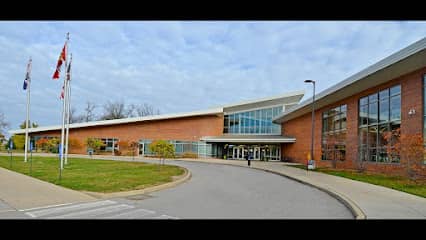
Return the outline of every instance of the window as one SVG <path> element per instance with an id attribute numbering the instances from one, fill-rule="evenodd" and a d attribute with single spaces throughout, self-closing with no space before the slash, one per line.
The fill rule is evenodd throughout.
<path id="1" fill-rule="evenodd" d="M 282 113 L 283 106 L 276 106 L 278 107 L 273 107 L 243 112 L 226 115 L 224 117 L 224 133 L 233 134 L 281 134 L 281 125 L 272 123 L 272 119 Z"/>
<path id="2" fill-rule="evenodd" d="M 346 133 L 346 117 L 347 105 L 342 105 L 323 112 L 322 117 L 322 160 L 337 160 L 344 161 L 346 151 L 345 147 Z"/>
<path id="3" fill-rule="evenodd" d="M 378 92 L 359 99 L 359 150 L 359 159 L 363 161 L 378 162 L 380 163 L 399 162 L 399 156 L 388 156 L 387 151 L 387 143 L 384 137 L 389 131 L 396 129 L 400 127 L 401 113 L 401 85 L 397 85 L 390 88 L 384 89 Z"/>
<path id="4" fill-rule="evenodd" d="M 108 152 L 112 152 L 113 148 L 113 144 L 115 150 L 119 150 L 119 148 L 118 143 L 119 139 L 113 138 L 103 138 L 99 139 L 105 144 L 101 147 L 100 146 L 100 151 Z"/>

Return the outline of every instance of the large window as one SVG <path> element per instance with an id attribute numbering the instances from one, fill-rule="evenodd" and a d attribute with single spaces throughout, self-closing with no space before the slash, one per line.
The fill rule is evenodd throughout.
<path id="1" fill-rule="evenodd" d="M 100 148 L 100 151 L 111 152 L 112 152 L 113 147 L 114 145 L 115 150 L 119 150 L 118 142 L 119 140 L 115 138 L 101 138 L 101 139 L 105 145 Z"/>
<path id="2" fill-rule="evenodd" d="M 397 85 L 393 87 L 388 88 L 364 97 L 359 100 L 359 156 L 360 160 L 365 161 L 384 163 L 395 162 L 399 162 L 399 156 L 388 156 L 387 152 L 387 147 L 393 147 L 387 144 L 385 136 L 390 131 L 400 128 L 401 116 L 401 85 Z"/>
<path id="3" fill-rule="evenodd" d="M 342 161 L 345 160 L 346 149 L 345 145 L 346 139 L 347 105 L 342 105 L 323 112 L 322 117 L 322 160 L 338 160 Z"/>
<path id="4" fill-rule="evenodd" d="M 267 108 L 256 110 L 249 111 L 230 114 L 224 116 L 224 133 L 237 134 L 281 134 L 281 125 L 272 123 L 272 119 L 282 113 L 283 107 L 278 105 L 277 107 Z"/>
<path id="5" fill-rule="evenodd" d="M 187 141 L 171 140 L 166 141 L 174 145 L 175 151 L 176 156 L 182 155 L 185 153 L 190 153 L 195 154 L 199 157 L 213 157 L 217 155 L 217 150 L 216 146 L 213 146 L 213 144 L 209 144 L 201 141 L 195 142 L 197 141 Z M 143 155 L 146 156 L 153 156 L 154 154 L 149 149 L 149 145 L 154 141 L 146 139 L 142 139 L 138 141 L 140 145 L 143 144 Z"/>

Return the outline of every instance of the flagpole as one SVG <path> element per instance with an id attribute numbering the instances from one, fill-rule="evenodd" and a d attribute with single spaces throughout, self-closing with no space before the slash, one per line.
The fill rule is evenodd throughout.
<path id="1" fill-rule="evenodd" d="M 66 93 L 67 95 L 67 120 L 66 135 L 65 154 L 65 164 L 68 164 L 68 154 L 69 132 L 70 114 L 70 103 L 71 87 L 70 83 L 71 77 L 71 73 L 66 72 L 66 74 L 65 74 L 67 79 L 68 89 Z M 72 60 L 72 54 L 70 54 L 70 63 L 68 64 L 71 64 Z M 69 77 L 68 79 L 68 75 L 69 73 Z M 68 67 L 67 70 L 68 72 Z"/>
<path id="2" fill-rule="evenodd" d="M 27 96 L 26 121 L 25 140 L 25 147 L 24 158 L 24 162 L 27 162 L 28 153 L 28 134 L 29 116 L 30 97 L 30 84 L 31 80 L 29 77 L 27 85 L 28 84 L 27 89 L 28 87 Z M 31 71 L 32 61 L 31 57 L 30 56 L 29 65 L 27 71 L 28 75 L 28 77 Z"/>
<path id="3" fill-rule="evenodd" d="M 64 156 L 64 136 L 65 118 L 66 108 L 67 94 L 65 94 L 67 90 L 68 84 L 66 78 L 66 74 L 64 74 L 64 97 L 63 102 L 62 121 L 61 138 L 61 142 L 59 150 L 60 158 L 60 170 L 63 170 Z M 68 49 L 69 33 L 67 33 L 67 37 L 65 53 L 66 55 L 68 51 Z M 67 66 L 67 57 L 65 57 L 65 70 Z"/>

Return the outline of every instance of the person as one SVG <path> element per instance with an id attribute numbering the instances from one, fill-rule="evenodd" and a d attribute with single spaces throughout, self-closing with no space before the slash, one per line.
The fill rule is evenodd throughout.
<path id="1" fill-rule="evenodd" d="M 253 157 L 253 151 L 254 150 L 250 149 L 246 157 L 246 158 L 248 162 L 248 166 L 250 166 L 250 162 Z"/>

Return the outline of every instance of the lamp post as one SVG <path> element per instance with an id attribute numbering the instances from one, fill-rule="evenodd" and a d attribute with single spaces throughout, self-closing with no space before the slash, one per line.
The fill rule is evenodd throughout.
<path id="1" fill-rule="evenodd" d="M 312 83 L 313 85 L 313 90 L 312 107 L 312 122 L 311 143 L 311 147 L 310 160 L 313 160 L 314 158 L 314 138 L 315 120 L 315 114 L 314 116 L 315 109 L 314 105 L 315 99 L 315 81 L 313 80 L 306 80 L 303 82 L 308 83 Z M 309 160 L 308 159 L 307 169 L 308 171 L 309 161 Z"/>

